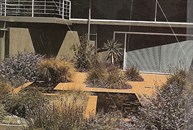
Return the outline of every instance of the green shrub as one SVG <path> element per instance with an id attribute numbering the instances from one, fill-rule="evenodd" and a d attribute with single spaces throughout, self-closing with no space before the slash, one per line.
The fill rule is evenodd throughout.
<path id="1" fill-rule="evenodd" d="M 127 69 L 125 73 L 125 76 L 127 80 L 132 81 L 144 81 L 144 80 L 140 74 L 138 69 L 136 67 L 132 67 L 128 69 Z"/>
<path id="2" fill-rule="evenodd" d="M 10 82 L 12 86 L 17 87 L 21 85 L 26 82 L 33 82 L 37 80 L 37 65 L 42 58 L 44 58 L 40 55 L 36 55 L 31 53 L 19 53 L 18 55 L 13 57 L 7 58 L 0 64 L 0 76 L 4 78 L 6 80 Z"/>
<path id="3" fill-rule="evenodd" d="M 74 67 L 72 66 L 74 65 L 64 60 L 63 60 L 52 58 L 49 59 L 45 59 L 41 61 L 38 65 L 38 70 L 39 80 L 44 82 L 45 85 L 50 86 L 56 85 L 58 83 L 63 82 L 67 82 L 71 80 L 71 77 L 75 71 Z"/>

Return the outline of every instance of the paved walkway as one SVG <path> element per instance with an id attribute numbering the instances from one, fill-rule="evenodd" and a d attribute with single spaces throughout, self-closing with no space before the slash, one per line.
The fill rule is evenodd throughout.
<path id="1" fill-rule="evenodd" d="M 66 83 L 61 83 L 57 85 L 54 89 L 55 90 L 80 90 L 94 92 L 101 92 L 122 93 L 134 93 L 138 95 L 144 95 L 151 96 L 155 91 L 155 87 L 159 87 L 163 85 L 167 80 L 167 76 L 169 75 L 148 74 L 141 74 L 141 75 L 144 79 L 144 81 L 143 82 L 127 81 L 129 82 L 126 82 L 132 86 L 132 89 L 121 89 L 117 90 L 113 89 L 97 88 L 90 88 L 86 87 L 85 80 L 86 82 L 87 73 L 84 73 L 76 72 L 72 80 L 72 82 Z"/>

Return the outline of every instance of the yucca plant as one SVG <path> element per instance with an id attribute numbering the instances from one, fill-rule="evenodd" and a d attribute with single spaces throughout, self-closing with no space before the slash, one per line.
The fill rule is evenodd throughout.
<path id="1" fill-rule="evenodd" d="M 107 40 L 106 44 L 105 42 L 104 45 L 104 49 L 107 50 L 107 57 L 106 57 L 108 61 L 110 59 L 112 64 L 114 64 L 120 60 L 123 54 L 123 49 L 122 44 L 117 41 L 113 40 Z"/>

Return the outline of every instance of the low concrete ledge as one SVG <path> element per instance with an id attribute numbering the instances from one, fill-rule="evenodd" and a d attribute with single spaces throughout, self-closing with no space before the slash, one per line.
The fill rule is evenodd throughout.
<path id="1" fill-rule="evenodd" d="M 0 124 L 0 130 L 23 130 L 25 127 L 21 125 L 17 125 L 5 124 Z"/>

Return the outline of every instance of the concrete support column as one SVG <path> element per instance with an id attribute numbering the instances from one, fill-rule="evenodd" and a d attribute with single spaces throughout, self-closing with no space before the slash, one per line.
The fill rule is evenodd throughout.
<path id="1" fill-rule="evenodd" d="M 192 23 L 193 23 L 193 0 L 187 0 L 187 22 Z M 187 34 L 193 34 L 193 28 L 187 28 Z M 187 40 L 193 40 L 193 38 L 191 37 L 187 37 Z"/>
<path id="2" fill-rule="evenodd" d="M 5 33 L 3 34 L 4 36 L 0 38 L 0 63 L 3 59 L 4 61 L 5 53 Z"/>

